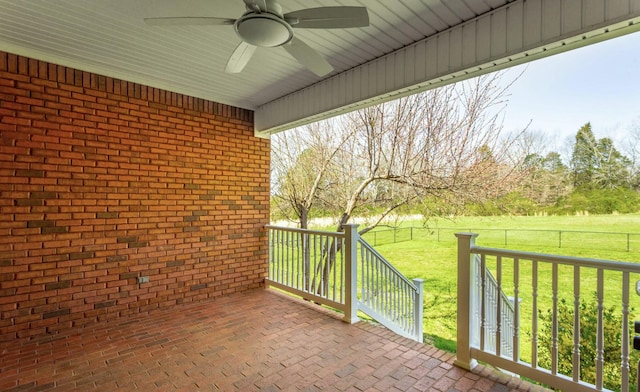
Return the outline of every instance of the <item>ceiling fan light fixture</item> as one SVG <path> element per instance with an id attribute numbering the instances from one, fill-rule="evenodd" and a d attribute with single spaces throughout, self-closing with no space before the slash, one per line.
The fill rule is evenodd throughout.
<path id="1" fill-rule="evenodd" d="M 289 42 L 293 37 L 293 31 L 290 25 L 285 21 L 276 16 L 269 13 L 263 13 L 259 14 L 251 13 L 247 13 L 237 20 L 234 24 L 234 29 L 236 33 L 241 39 L 250 44 L 261 47 L 275 47 L 283 45 Z"/>

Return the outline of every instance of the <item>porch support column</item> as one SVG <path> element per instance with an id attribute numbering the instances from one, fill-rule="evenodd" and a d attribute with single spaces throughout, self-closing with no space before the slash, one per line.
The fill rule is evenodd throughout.
<path id="1" fill-rule="evenodd" d="M 357 230 L 358 226 L 357 224 L 345 224 L 343 226 L 345 233 L 345 313 L 343 321 L 350 323 L 355 323 L 361 320 L 357 316 L 358 307 L 357 292 L 357 246 L 359 235 Z"/>
<path id="2" fill-rule="evenodd" d="M 454 365 L 471 371 L 477 364 L 476 360 L 471 358 L 470 344 L 471 340 L 471 297 L 470 299 L 472 281 L 473 277 L 471 273 L 471 247 L 475 246 L 475 239 L 478 234 L 470 233 L 455 233 L 458 240 L 458 265 L 457 288 L 457 356 Z"/>
<path id="3" fill-rule="evenodd" d="M 418 290 L 415 295 L 414 306 L 414 324 L 415 322 L 414 330 L 416 335 L 415 337 L 418 342 L 423 343 L 423 329 L 424 295 L 424 279 L 416 278 L 412 280 Z"/>

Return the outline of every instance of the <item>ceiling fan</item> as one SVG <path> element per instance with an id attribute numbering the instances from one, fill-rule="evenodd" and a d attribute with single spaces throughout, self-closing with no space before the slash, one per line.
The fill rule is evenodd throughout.
<path id="1" fill-rule="evenodd" d="M 243 0 L 246 6 L 246 12 L 237 19 L 233 19 L 214 17 L 166 17 L 144 18 L 145 23 L 149 25 L 161 26 L 182 25 L 228 25 L 233 26 L 236 35 L 242 40 L 233 52 L 226 65 L 225 72 L 232 73 L 240 73 L 252 56 L 257 47 L 282 47 L 299 62 L 318 76 L 325 76 L 334 69 L 323 56 L 303 41 L 296 37 L 293 28 L 331 29 L 338 28 L 364 27 L 369 25 L 369 19 L 366 7 L 341 6 L 309 8 L 283 14 L 281 6 L 274 0 Z"/>

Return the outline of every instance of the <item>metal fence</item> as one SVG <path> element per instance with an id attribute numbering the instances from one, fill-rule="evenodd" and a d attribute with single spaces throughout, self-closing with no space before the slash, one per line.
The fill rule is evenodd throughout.
<path id="1" fill-rule="evenodd" d="M 520 245 L 565 248 L 595 249 L 627 252 L 640 251 L 640 233 L 624 232 L 610 232 L 567 230 L 521 229 L 471 228 L 446 228 L 440 227 L 434 228 L 414 226 L 410 227 L 388 228 L 371 231 L 365 234 L 364 238 L 374 246 L 417 240 L 424 240 L 455 243 L 455 233 L 465 231 L 481 234 L 482 242 L 492 246 L 509 246 Z"/>

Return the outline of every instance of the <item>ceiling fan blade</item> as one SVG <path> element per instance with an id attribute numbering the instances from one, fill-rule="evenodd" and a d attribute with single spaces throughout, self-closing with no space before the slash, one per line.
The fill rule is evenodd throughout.
<path id="1" fill-rule="evenodd" d="M 334 69 L 331 65 L 322 55 L 298 38 L 294 37 L 288 44 L 283 45 L 283 48 L 300 63 L 317 75 L 320 76 L 324 76 L 330 73 Z"/>
<path id="2" fill-rule="evenodd" d="M 213 25 L 233 25 L 235 19 L 208 17 L 159 17 L 155 18 L 145 18 L 144 21 L 147 25 L 160 26 L 190 26 Z"/>
<path id="3" fill-rule="evenodd" d="M 251 58 L 257 47 L 246 42 L 242 41 L 236 48 L 229 59 L 227 63 L 225 68 L 225 72 L 230 73 L 237 73 L 241 72 Z"/>
<path id="4" fill-rule="evenodd" d="M 338 6 L 333 7 L 322 7 L 305 9 L 284 14 L 285 20 L 290 23 L 293 28 L 340 28 L 365 27 L 369 25 L 369 15 L 366 7 Z"/>

